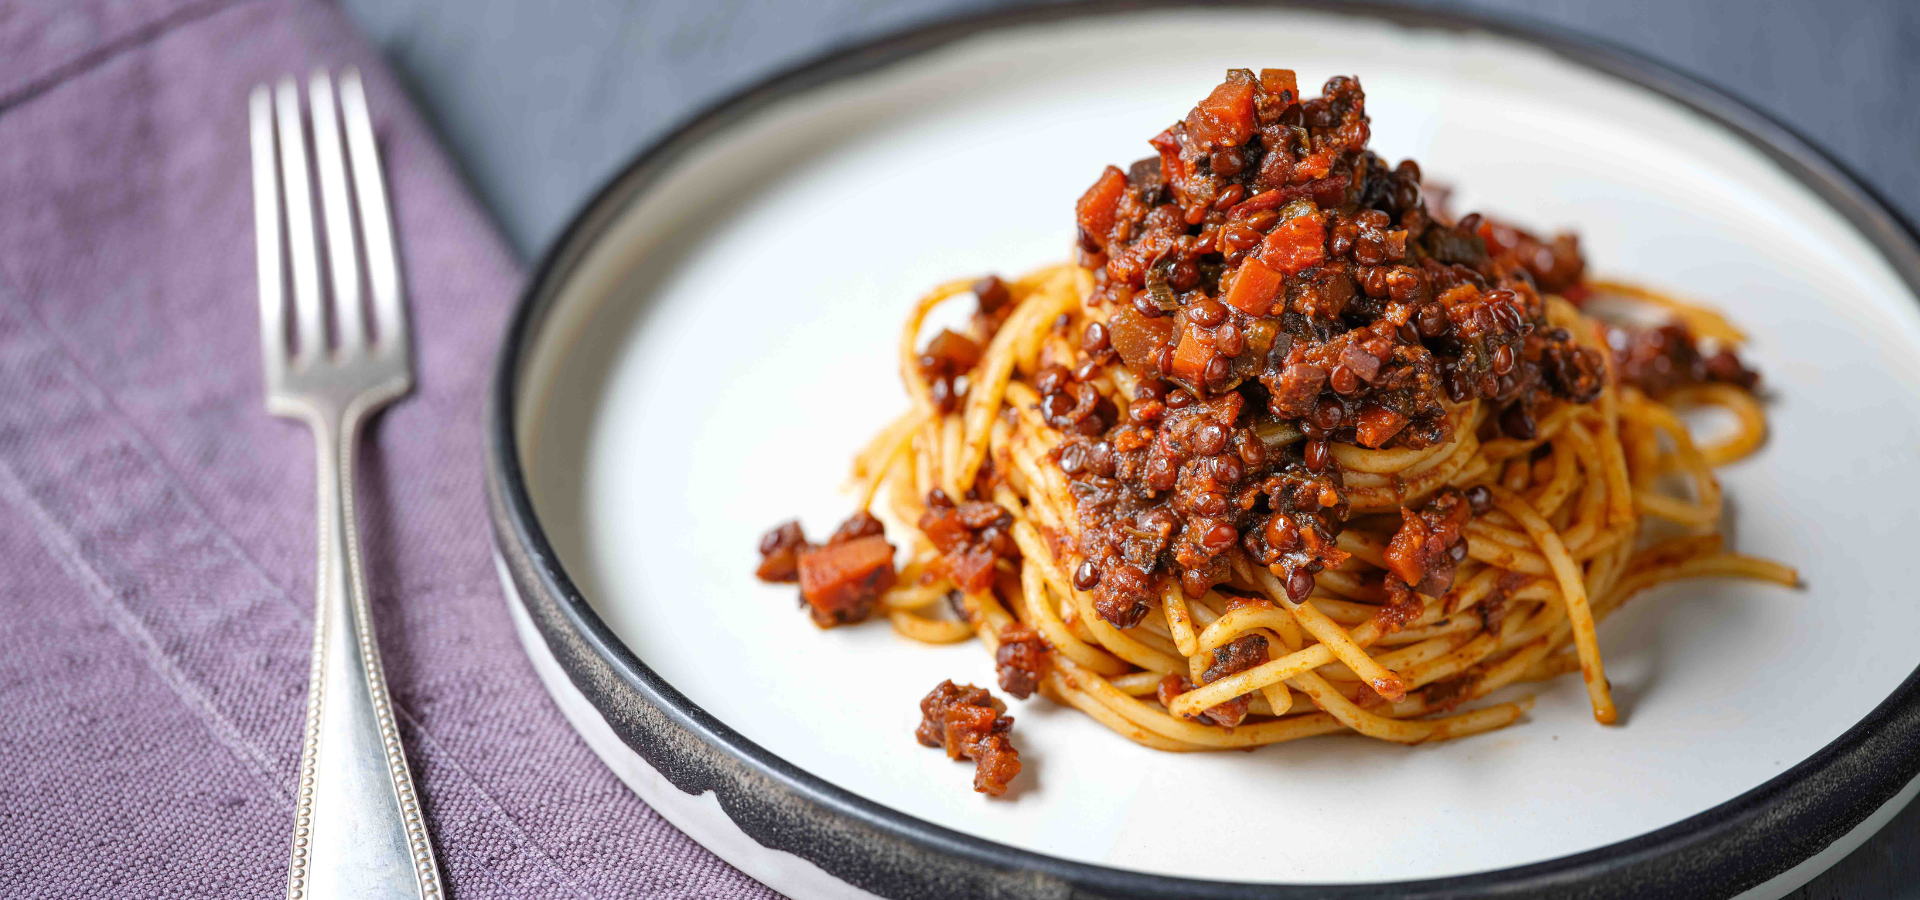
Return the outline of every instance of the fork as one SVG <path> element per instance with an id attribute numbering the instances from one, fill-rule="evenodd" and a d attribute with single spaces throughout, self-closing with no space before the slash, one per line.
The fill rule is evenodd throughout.
<path id="1" fill-rule="evenodd" d="M 323 211 L 331 302 L 323 294 L 305 135 L 297 86 L 291 77 L 252 89 L 249 105 L 266 406 L 271 414 L 305 420 L 316 438 L 319 556 L 314 640 L 287 890 L 289 900 L 316 898 L 441 898 L 441 881 L 396 725 L 374 635 L 355 525 L 353 459 L 361 428 L 371 415 L 411 390 L 408 326 L 383 180 L 360 75 L 348 67 L 340 79 L 338 116 L 332 79 L 323 71 L 314 72 L 307 88 Z M 363 304 L 356 244 L 364 248 L 369 305 Z M 292 317 L 289 329 L 283 251 L 291 261 Z"/>

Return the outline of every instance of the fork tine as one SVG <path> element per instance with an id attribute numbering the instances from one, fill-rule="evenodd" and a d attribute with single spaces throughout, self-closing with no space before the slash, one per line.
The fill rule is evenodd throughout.
<path id="1" fill-rule="evenodd" d="M 369 282 L 380 339 L 389 349 L 406 352 L 406 316 L 396 258 L 396 252 L 383 176 L 360 74 L 354 66 L 343 71 L 340 81 L 340 101 L 362 227 Z"/>
<path id="2" fill-rule="evenodd" d="M 298 348 L 295 358 L 296 365 L 303 365 L 322 356 L 325 348 L 324 316 L 320 291 L 316 240 L 312 206 L 312 196 L 297 88 L 291 77 L 280 79 L 276 91 L 276 106 L 290 255 L 292 266 Z"/>
<path id="3" fill-rule="evenodd" d="M 330 265 L 331 303 L 338 352 L 347 358 L 356 355 L 363 346 L 365 327 L 355 246 L 354 227 L 346 186 L 345 162 L 343 158 L 332 81 L 324 70 L 316 70 L 310 78 L 308 96 Z"/>
<path id="4" fill-rule="evenodd" d="M 261 319 L 262 353 L 269 389 L 276 387 L 287 360 L 284 287 L 285 277 L 280 230 L 279 191 L 274 141 L 272 101 L 267 85 L 254 86 L 249 99 L 249 108 L 256 231 L 258 287 Z"/>

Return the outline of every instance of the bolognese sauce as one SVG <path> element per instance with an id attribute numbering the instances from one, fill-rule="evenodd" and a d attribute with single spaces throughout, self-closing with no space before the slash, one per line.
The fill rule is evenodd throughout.
<path id="1" fill-rule="evenodd" d="M 1548 324 L 1538 282 L 1563 288 L 1585 269 L 1572 238 L 1544 241 L 1476 215 L 1452 223 L 1422 203 L 1420 166 L 1410 160 L 1391 166 L 1369 150 L 1364 92 L 1355 78 L 1333 77 L 1318 98 L 1301 99 L 1291 70 L 1235 71 L 1187 116 L 1151 140 L 1158 156 L 1106 170 L 1076 205 L 1081 261 L 1096 274 L 1095 302 L 1109 311 L 1107 323 L 1089 326 L 1081 347 L 1092 366 L 1042 375 L 1043 411 L 1070 435 L 1058 458 L 1073 482 L 1081 523 L 1079 586 L 1095 591 L 1100 614 L 1119 628 L 1136 624 L 1153 602 L 1150 585 L 1161 570 L 1176 573 L 1190 598 L 1229 577 L 1225 552 L 1234 548 L 1282 571 L 1293 598 L 1305 599 L 1315 573 L 1346 559 L 1334 545 L 1347 511 L 1341 475 L 1329 445 L 1424 448 L 1452 440 L 1448 407 L 1476 399 L 1498 406 L 1498 425 L 1513 438 L 1532 438 L 1536 397 L 1591 402 L 1600 392 L 1605 366 L 1599 354 Z M 1100 416 L 1086 381 L 1116 357 L 1141 377 L 1132 402 L 1110 420 Z M 1420 571 L 1396 565 L 1395 574 L 1425 592 L 1445 591 L 1452 574 L 1442 551 Z"/>
<path id="2" fill-rule="evenodd" d="M 823 628 L 865 620 L 881 607 L 899 633 L 936 644 L 978 637 L 993 653 L 999 688 L 1020 700 L 1037 693 L 1079 708 L 1134 741 L 1168 750 L 1244 748 L 1347 729 L 1402 744 L 1451 739 L 1516 722 L 1525 700 L 1452 713 L 1504 685 L 1582 671 L 1597 721 L 1616 721 L 1594 625 L 1636 591 L 1672 578 L 1729 575 L 1796 584 L 1791 567 L 1728 552 L 1711 533 L 1638 546 L 1645 517 L 1708 527 L 1720 517 L 1720 495 L 1708 468 L 1757 449 L 1765 428 L 1735 327 L 1711 311 L 1621 282 L 1590 281 L 1577 236 L 1542 236 L 1474 213 L 1456 219 L 1412 159 L 1392 165 L 1370 150 L 1365 94 L 1356 78 L 1336 77 L 1305 99 L 1289 69 L 1235 69 L 1182 119 L 1148 141 L 1155 155 L 1101 172 L 1074 205 L 1076 261 L 1012 280 L 949 281 L 921 300 L 902 331 L 900 369 L 915 403 L 858 456 L 865 506 L 883 489 L 894 519 L 911 538 L 899 570 L 883 528 L 862 509 L 820 546 L 789 521 L 762 538 L 760 578 L 800 582 L 803 604 Z M 999 796 L 1020 769 L 1004 704 L 984 689 L 945 681 L 921 701 L 920 742 L 977 762 L 976 790 Z M 1700 449 L 1671 410 L 1704 403 L 1730 408 L 1742 424 L 1734 439 Z M 1603 322 L 1581 304 L 1613 293 L 1667 308 L 1679 321 L 1654 327 Z M 965 293 L 977 304 L 966 325 L 920 338 L 929 309 Z M 1697 487 L 1691 500 L 1659 488 L 1658 476 L 1684 471 Z"/>
<path id="3" fill-rule="evenodd" d="M 942 682 L 920 701 L 922 720 L 915 732 L 916 739 L 925 746 L 945 749 L 950 759 L 970 759 L 976 763 L 975 791 L 995 796 L 1001 796 L 1021 770 L 1019 755 L 1009 739 L 1014 720 L 1005 714 L 1005 704 L 984 689 L 947 680 Z"/>
<path id="4" fill-rule="evenodd" d="M 821 629 L 857 623 L 868 619 L 880 597 L 896 580 L 893 545 L 886 540 L 882 524 L 865 510 L 860 510 L 840 525 L 824 545 L 810 544 L 797 520 L 785 522 L 763 535 L 758 549 L 763 559 L 755 574 L 763 581 L 800 583 L 802 605 Z"/>

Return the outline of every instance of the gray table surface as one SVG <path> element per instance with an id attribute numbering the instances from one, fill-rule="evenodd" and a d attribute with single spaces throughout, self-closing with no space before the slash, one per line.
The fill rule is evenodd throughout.
<path id="1" fill-rule="evenodd" d="M 519 254 L 531 260 L 593 189 L 637 149 L 698 108 L 776 69 L 833 48 L 935 18 L 1002 5 L 978 0 L 690 0 L 340 0 L 361 26 L 388 53 Z M 1920 4 L 1909 0 L 1782 0 L 1754 4 L 1696 0 L 1478 0 L 1469 6 L 1567 28 L 1627 46 L 1725 89 L 1787 123 L 1835 156 L 1912 222 L 1920 217 Z M 1920 804 L 1914 805 L 1860 849 L 1791 897 L 1795 900 L 1920 898 Z"/>

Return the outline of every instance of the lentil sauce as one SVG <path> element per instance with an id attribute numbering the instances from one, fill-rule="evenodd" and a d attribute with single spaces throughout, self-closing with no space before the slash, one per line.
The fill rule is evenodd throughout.
<path id="1" fill-rule="evenodd" d="M 1076 205 L 1080 262 L 1095 272 L 1094 305 L 1107 309 L 1107 321 L 1087 326 L 1080 347 L 1090 365 L 1042 372 L 1036 381 L 1048 423 L 1068 434 L 1057 461 L 1071 480 L 1081 525 L 1077 587 L 1093 591 L 1099 615 L 1121 628 L 1136 625 L 1151 607 L 1155 577 L 1172 573 L 1191 597 L 1228 578 L 1228 549 L 1237 547 L 1283 576 L 1293 599 L 1306 597 L 1316 572 L 1346 559 L 1334 542 L 1349 511 L 1331 442 L 1370 448 L 1427 448 L 1453 440 L 1448 408 L 1474 399 L 1496 405 L 1500 426 L 1513 437 L 1533 437 L 1535 403 L 1546 396 L 1583 404 L 1598 396 L 1606 368 L 1600 355 L 1547 323 L 1541 289 L 1566 291 L 1585 271 L 1572 238 L 1543 240 L 1474 215 L 1454 223 L 1423 203 L 1420 167 L 1410 159 L 1392 167 L 1366 148 L 1370 131 L 1361 84 L 1349 76 L 1329 79 L 1320 98 L 1300 99 L 1292 71 L 1238 69 L 1187 116 L 1149 141 L 1158 155 L 1103 172 Z M 1117 359 L 1142 378 L 1126 409 L 1103 409 L 1088 379 Z M 1431 570 L 1399 573 L 1412 585 L 1443 590 L 1457 556 L 1458 523 L 1448 522 L 1446 544 L 1416 554 Z M 1416 516 L 1407 523 L 1424 534 L 1435 530 Z"/>

